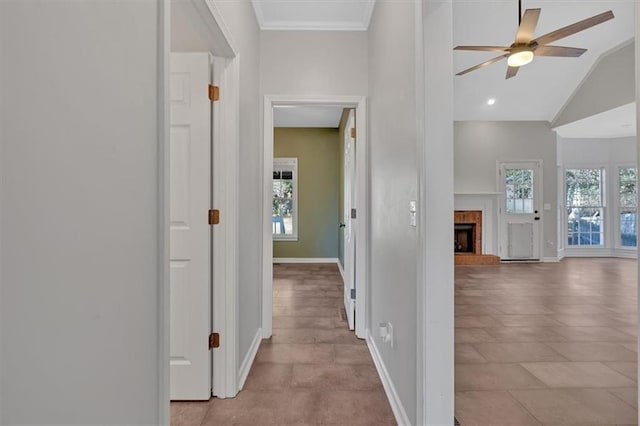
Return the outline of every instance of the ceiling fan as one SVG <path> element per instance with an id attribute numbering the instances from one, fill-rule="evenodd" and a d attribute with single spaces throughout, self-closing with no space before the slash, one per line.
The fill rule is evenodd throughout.
<path id="1" fill-rule="evenodd" d="M 542 9 L 527 9 L 522 16 L 521 0 L 519 0 L 518 16 L 519 24 L 514 43 L 509 46 L 457 46 L 453 50 L 484 51 L 492 51 L 503 52 L 502 55 L 457 73 L 456 75 L 463 75 L 507 58 L 508 65 L 506 79 L 516 76 L 520 67 L 531 62 L 535 56 L 572 57 L 580 57 L 587 49 L 571 47 L 553 46 L 549 44 L 614 18 L 614 14 L 611 10 L 591 17 L 533 39 L 534 33 Z"/>

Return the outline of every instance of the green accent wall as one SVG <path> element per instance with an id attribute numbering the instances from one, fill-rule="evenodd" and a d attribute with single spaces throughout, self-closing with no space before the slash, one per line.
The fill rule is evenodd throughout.
<path id="1" fill-rule="evenodd" d="M 312 128 L 274 128 L 274 157 L 294 157 L 298 159 L 298 241 L 273 241 L 273 258 L 339 258 L 339 242 L 341 234 L 339 212 L 341 178 L 339 133 L 338 129 Z"/>

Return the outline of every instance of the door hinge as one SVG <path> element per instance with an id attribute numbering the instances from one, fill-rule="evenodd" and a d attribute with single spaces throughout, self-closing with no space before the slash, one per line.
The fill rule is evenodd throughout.
<path id="1" fill-rule="evenodd" d="M 351 138 L 355 139 L 356 137 L 356 129 L 357 128 L 353 127 L 351 129 Z"/>
<path id="2" fill-rule="evenodd" d="M 355 288 L 350 290 L 350 298 L 355 300 L 356 298 L 356 290 Z"/>
<path id="3" fill-rule="evenodd" d="M 208 224 L 211 225 L 216 225 L 220 223 L 220 213 L 218 209 L 210 209 L 208 212 Z"/>
<path id="4" fill-rule="evenodd" d="M 350 215 L 352 219 L 356 219 L 357 218 L 356 209 L 354 208 L 351 209 L 351 213 Z"/>
<path id="5" fill-rule="evenodd" d="M 209 336 L 209 349 L 219 348 L 220 346 L 220 337 L 219 333 L 211 333 Z"/>
<path id="6" fill-rule="evenodd" d="M 208 88 L 208 96 L 211 102 L 212 101 L 218 101 L 220 96 L 220 91 L 218 86 L 213 85 L 209 85 Z"/>

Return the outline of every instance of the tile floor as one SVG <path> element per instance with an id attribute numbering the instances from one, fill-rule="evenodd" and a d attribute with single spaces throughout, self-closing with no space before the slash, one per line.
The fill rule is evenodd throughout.
<path id="1" fill-rule="evenodd" d="M 566 259 L 558 264 L 505 264 L 495 267 L 456 267 L 456 379 L 456 417 L 462 425 L 637 425 L 637 324 L 636 261 L 620 259 Z M 364 342 L 354 337 L 341 316 L 342 286 L 340 277 L 334 265 L 276 265 L 274 269 L 274 333 L 272 339 L 263 342 L 243 391 L 235 399 L 172 403 L 172 425 L 360 424 L 377 425 L 395 424 L 391 410 Z"/>
<path id="2" fill-rule="evenodd" d="M 319 265 L 282 264 L 274 266 L 274 301 L 273 338 L 263 341 L 243 390 L 236 398 L 222 400 L 214 398 L 207 402 L 175 402 L 171 404 L 171 422 L 172 426 L 219 425 L 258 425 L 281 424 L 297 425 L 332 424 L 395 425 L 395 420 L 365 342 L 359 339 L 349 330 L 343 316 L 342 280 L 335 265 Z"/>
<path id="3" fill-rule="evenodd" d="M 505 264 L 495 267 L 456 266 L 456 304 L 455 308 L 456 344 L 456 416 L 462 426 L 479 425 L 618 425 L 637 424 L 637 326 L 636 261 L 620 259 L 566 259 L 558 264 Z"/>

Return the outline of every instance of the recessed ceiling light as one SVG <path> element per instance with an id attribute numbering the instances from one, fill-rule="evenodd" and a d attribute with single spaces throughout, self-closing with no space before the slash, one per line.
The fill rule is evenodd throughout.
<path id="1" fill-rule="evenodd" d="M 496 102 L 497 101 L 493 98 L 491 98 L 487 100 L 487 105 L 491 106 L 495 104 Z"/>

